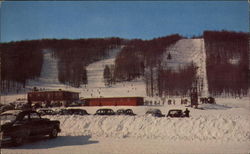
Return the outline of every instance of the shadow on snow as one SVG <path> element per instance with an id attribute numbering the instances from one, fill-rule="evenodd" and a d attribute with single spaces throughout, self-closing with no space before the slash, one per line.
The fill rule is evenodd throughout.
<path id="1" fill-rule="evenodd" d="M 16 147 L 9 147 L 12 149 L 43 149 L 54 148 L 64 146 L 74 146 L 81 145 L 94 144 L 99 142 L 97 141 L 90 141 L 91 136 L 58 136 L 58 137 L 54 139 L 50 139 L 47 137 L 36 137 L 28 139 L 23 145 Z"/>

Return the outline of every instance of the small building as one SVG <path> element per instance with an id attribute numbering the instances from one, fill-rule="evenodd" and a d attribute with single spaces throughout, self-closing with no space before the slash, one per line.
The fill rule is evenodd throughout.
<path id="1" fill-rule="evenodd" d="M 55 103 L 66 106 L 75 101 L 78 101 L 79 99 L 79 93 L 75 92 L 60 90 L 57 91 L 38 91 L 28 92 L 28 97 L 27 95 L 28 102 L 32 104 L 33 103 L 40 103 L 38 104 L 42 105 L 46 104 L 45 105 L 49 106 L 53 103 Z"/>
<path id="2" fill-rule="evenodd" d="M 142 97 L 104 97 L 100 98 L 86 98 L 82 99 L 85 103 L 86 106 L 139 106 L 144 104 L 144 98 Z"/>

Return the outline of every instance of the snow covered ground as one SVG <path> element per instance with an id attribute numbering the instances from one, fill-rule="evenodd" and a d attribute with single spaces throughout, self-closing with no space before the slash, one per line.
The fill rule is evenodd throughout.
<path id="1" fill-rule="evenodd" d="M 152 106 L 128 107 L 116 106 L 118 107 L 107 107 L 116 110 L 122 108 L 131 108 L 138 116 L 96 116 L 92 115 L 86 116 L 66 116 L 44 116 L 47 118 L 60 121 L 62 131 L 57 139 L 52 139 L 42 138 L 28 140 L 27 143 L 19 147 L 9 147 L 2 149 L 3 154 L 8 153 L 21 153 L 25 154 L 32 153 L 75 153 L 106 154 L 111 153 L 118 154 L 124 154 L 129 153 L 133 154 L 142 153 L 148 154 L 187 153 L 217 153 L 248 154 L 250 151 L 250 106 L 247 97 L 242 99 L 217 99 L 217 104 L 213 105 L 209 104 L 201 105 L 205 110 L 189 108 L 191 117 L 189 118 L 158 118 L 150 116 L 146 116 L 145 113 L 149 108 L 159 108 L 165 115 L 171 109 L 185 109 L 186 107 L 177 102 L 176 105 Z M 101 107 L 80 107 L 92 114 Z"/>
<path id="2" fill-rule="evenodd" d="M 148 106 L 128 107 L 116 106 L 118 107 L 107 107 L 116 110 L 122 108 L 131 108 L 138 115 L 134 117 L 126 116 L 45 116 L 48 118 L 60 121 L 62 131 L 57 139 L 35 138 L 28 140 L 26 144 L 18 147 L 5 147 L 1 149 L 1 153 L 6 154 L 37 154 L 41 153 L 62 154 L 74 153 L 95 154 L 136 154 L 140 153 L 144 154 L 191 153 L 204 154 L 217 153 L 249 154 L 250 150 L 250 107 L 249 98 L 236 99 L 230 98 L 216 98 L 216 104 L 212 105 L 204 104 L 200 105 L 204 110 L 189 108 L 191 117 L 189 118 L 157 118 L 145 115 L 146 111 L 151 108 L 159 108 L 165 115 L 171 109 L 185 109 L 186 107 L 180 104 L 180 98 L 169 98 L 177 100 L 175 105 Z M 89 81 L 87 87 L 73 88 L 59 83 L 57 77 L 57 60 L 52 57 L 50 52 L 44 52 L 44 62 L 41 77 L 34 81 L 29 81 L 28 89 L 35 86 L 39 89 L 60 89 L 80 92 L 80 97 L 97 97 L 120 96 L 146 96 L 145 85 L 142 79 L 138 79 L 132 82 L 127 82 L 119 83 L 110 87 L 105 87 L 103 80 L 103 70 L 106 65 L 114 64 L 115 56 L 121 49 L 115 49 L 110 52 L 110 56 L 100 61 L 90 64 L 87 68 L 87 73 Z M 207 88 L 204 43 L 203 39 L 183 39 L 167 50 L 166 55 L 170 50 L 172 57 L 171 61 L 166 61 L 167 66 L 178 68 L 181 64 L 185 65 L 192 61 L 198 65 L 198 74 L 202 79 L 202 83 L 204 84 L 203 95 L 207 95 Z M 18 98 L 26 98 L 26 92 L 19 94 L 10 94 L 0 98 L 7 103 L 13 101 Z M 93 115 L 97 109 L 106 107 L 81 107 Z M 146 98 L 146 99 L 159 101 L 161 98 Z"/>

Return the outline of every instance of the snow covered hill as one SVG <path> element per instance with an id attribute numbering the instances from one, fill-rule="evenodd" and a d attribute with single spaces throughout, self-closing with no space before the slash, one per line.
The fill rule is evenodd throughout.
<path id="1" fill-rule="evenodd" d="M 185 109 L 186 107 L 180 104 L 180 98 L 175 98 L 176 104 L 168 105 L 136 106 L 130 107 L 118 106 L 108 107 L 115 111 L 121 108 L 131 108 L 138 116 L 96 116 L 92 115 L 86 116 L 60 116 L 58 115 L 45 117 L 60 121 L 62 131 L 57 139 L 50 140 L 46 139 L 33 142 L 29 142 L 25 145 L 18 147 L 1 149 L 3 153 L 18 153 L 22 154 L 45 153 L 53 154 L 56 153 L 71 153 L 108 154 L 112 153 L 117 154 L 136 154 L 141 153 L 148 154 L 185 153 L 248 153 L 250 145 L 250 111 L 249 98 L 237 99 L 222 98 L 216 99 L 216 105 L 206 104 L 199 105 L 205 109 L 203 110 L 190 108 L 190 118 L 157 118 L 145 115 L 146 111 L 151 108 L 159 108 L 165 115 L 171 109 Z M 131 82 L 126 82 L 118 83 L 109 87 L 105 87 L 103 80 L 103 72 L 105 65 L 109 65 L 114 64 L 116 54 L 122 49 L 118 48 L 110 51 L 110 55 L 105 59 L 93 63 L 87 66 L 88 84 L 79 88 L 75 88 L 58 83 L 57 59 L 53 58 L 51 52 L 47 51 L 44 52 L 44 62 L 40 79 L 29 81 L 28 88 L 32 88 L 35 86 L 39 89 L 44 89 L 48 90 L 62 88 L 60 89 L 75 91 L 80 93 L 80 97 L 98 97 L 121 96 L 146 96 L 144 79 L 138 79 Z M 177 70 L 179 66 L 184 66 L 193 61 L 198 67 L 199 84 L 203 85 L 202 90 L 202 96 L 208 96 L 208 88 L 206 76 L 206 57 L 203 39 L 182 39 L 166 50 L 166 52 L 163 57 L 163 65 Z M 2 96 L 8 103 L 20 97 L 27 98 L 26 93 L 19 95 L 14 94 Z M 98 109 L 103 107 L 78 107 L 86 110 L 93 115 Z M 159 102 L 160 98 L 155 97 L 153 98 L 145 98 Z M 172 55 L 172 59 L 167 59 L 168 52 Z"/>
<path id="2" fill-rule="evenodd" d="M 166 68 L 170 68 L 176 71 L 178 71 L 179 67 L 183 67 L 193 62 L 198 67 L 197 71 L 198 83 L 198 87 L 200 88 L 201 94 L 202 96 L 207 97 L 208 95 L 208 87 L 206 69 L 206 54 L 205 50 L 204 41 L 203 39 L 181 39 L 175 44 L 168 48 L 163 56 L 163 66 Z M 171 55 L 171 59 L 168 58 L 169 53 Z"/>
<path id="3" fill-rule="evenodd" d="M 146 97 L 145 83 L 144 83 L 143 79 L 139 79 L 129 82 L 118 83 L 110 87 L 106 87 L 104 83 L 103 72 L 106 65 L 114 65 L 116 55 L 121 51 L 122 47 L 119 48 L 111 49 L 108 56 L 104 59 L 91 64 L 86 67 L 87 71 L 88 84 L 85 87 L 83 84 L 81 88 L 75 88 L 59 83 L 58 78 L 57 59 L 53 58 L 51 52 L 47 50 L 44 51 L 44 63 L 42 68 L 41 77 L 36 80 L 32 80 L 28 82 L 28 87 L 31 88 L 35 86 L 42 89 L 62 89 L 71 90 L 79 92 L 81 97 L 99 97 L 122 96 L 142 96 Z M 206 72 L 206 57 L 203 39 L 181 39 L 175 44 L 168 48 L 163 56 L 163 66 L 172 68 L 176 70 L 181 67 L 193 62 L 197 65 L 198 69 L 197 75 L 199 79 L 200 88 L 202 92 L 202 96 L 208 96 L 208 88 Z M 168 59 L 167 57 L 170 52 L 172 58 Z"/>
<path id="4" fill-rule="evenodd" d="M 89 97 L 87 98 L 94 97 L 112 97 L 118 96 L 116 97 L 125 96 L 145 96 L 145 87 L 144 83 L 142 79 L 140 79 L 130 82 L 117 83 L 113 85 L 110 87 L 106 87 L 104 83 L 103 73 L 106 65 L 114 65 L 115 63 L 115 59 L 116 55 L 120 52 L 121 48 L 116 48 L 118 49 L 114 49 L 109 52 L 110 54 L 107 59 L 102 60 L 91 64 L 87 66 L 88 85 L 87 86 L 83 88 L 83 90 L 81 94 L 82 97 Z"/>

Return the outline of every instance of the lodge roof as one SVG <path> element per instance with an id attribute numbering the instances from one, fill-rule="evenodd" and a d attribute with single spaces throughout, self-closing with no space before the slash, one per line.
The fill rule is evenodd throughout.
<path id="1" fill-rule="evenodd" d="M 27 92 L 30 93 L 42 93 L 55 92 L 63 92 L 76 93 L 80 93 L 78 92 L 69 91 L 63 90 L 49 90 L 45 91 L 37 91 Z"/>
<path id="2" fill-rule="evenodd" d="M 122 96 L 120 97 L 99 97 L 85 98 L 80 98 L 81 100 L 92 99 L 108 99 L 121 98 L 145 98 L 141 96 Z"/>

